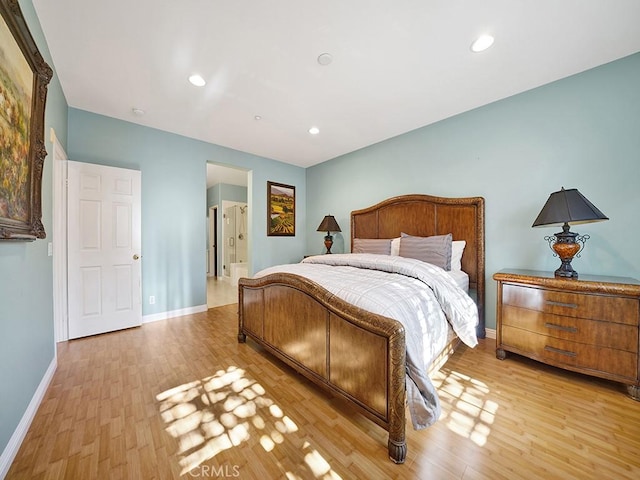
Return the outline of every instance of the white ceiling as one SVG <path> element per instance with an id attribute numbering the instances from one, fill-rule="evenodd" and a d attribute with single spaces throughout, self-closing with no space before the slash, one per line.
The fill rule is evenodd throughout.
<path id="1" fill-rule="evenodd" d="M 640 51 L 640 0 L 330 0 L 316 1 L 294 0 L 33 0 L 63 89 L 70 106 L 175 133 L 300 166 L 307 167 L 474 108 Z M 483 53 L 473 54 L 468 47 L 483 32 L 495 35 L 495 46 Z M 208 82 L 204 88 L 193 87 L 186 78 L 197 72 Z M 316 60 L 324 52 L 334 56 L 331 64 L 323 67 Z M 307 132 L 312 125 L 321 131 L 314 137 Z M 146 114 L 136 117 L 131 108 L 143 109 Z"/>
<path id="2" fill-rule="evenodd" d="M 248 184 L 248 176 L 247 171 L 239 169 L 226 167 L 219 165 L 209 163 L 207 166 L 207 189 L 219 183 L 221 183 L 246 187 Z"/>

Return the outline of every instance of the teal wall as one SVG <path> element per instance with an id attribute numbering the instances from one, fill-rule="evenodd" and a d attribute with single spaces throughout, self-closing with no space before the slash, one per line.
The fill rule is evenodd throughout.
<path id="1" fill-rule="evenodd" d="M 249 220 L 251 273 L 271 265 L 298 261 L 304 256 L 306 212 L 304 201 L 300 202 L 296 214 L 299 227 L 295 238 L 267 237 L 266 211 L 267 181 L 271 180 L 296 186 L 296 192 L 303 200 L 306 195 L 305 169 L 298 167 L 154 129 L 76 109 L 69 108 L 68 156 L 72 160 L 140 170 L 142 181 L 142 294 L 144 315 L 168 312 L 206 304 L 206 251 L 207 229 L 204 212 L 207 204 L 206 171 L 207 161 L 249 170 L 248 202 L 250 206 Z M 152 295 L 156 297 L 156 303 L 150 306 L 146 300 Z M 266 212 L 263 216 L 252 212 Z"/>
<path id="2" fill-rule="evenodd" d="M 312 221 L 307 226 L 307 252 L 321 253 L 323 234 L 315 232 L 316 224 L 328 213 L 334 214 L 343 232 L 334 237 L 333 252 L 350 251 L 349 215 L 351 210 L 365 207 L 391 196 L 412 193 L 423 193 L 444 196 L 483 196 L 486 200 L 487 328 L 495 328 L 495 285 L 492 274 L 503 268 L 528 268 L 553 271 L 559 266 L 542 237 L 555 233 L 558 228 L 530 228 L 550 193 L 561 188 L 576 188 L 609 217 L 610 221 L 576 226 L 571 229 L 591 237 L 581 258 L 574 259 L 573 266 L 578 272 L 640 278 L 640 250 L 636 247 L 640 232 L 640 53 L 465 113 L 307 169 L 307 215 Z"/>
<path id="3" fill-rule="evenodd" d="M 248 191 L 247 187 L 240 186 L 221 183 L 219 183 L 207 189 L 207 207 L 216 205 L 221 206 L 223 201 L 241 202 L 246 203 L 248 198 Z"/>
<path id="4" fill-rule="evenodd" d="M 48 257 L 47 244 L 52 241 L 52 162 L 50 156 L 45 159 L 42 190 L 43 222 L 48 238 L 31 242 L 0 242 L 0 400 L 0 454 L 7 445 L 44 375 L 55 356 L 53 314 L 52 257 Z M 59 141 L 65 146 L 67 131 L 67 104 L 56 75 L 48 86 L 45 122 L 45 143 L 47 150 L 51 153 L 50 129 L 54 128 Z M 20 5 L 33 37 L 46 61 L 53 67 L 49 52 L 31 1 L 20 1 Z"/>

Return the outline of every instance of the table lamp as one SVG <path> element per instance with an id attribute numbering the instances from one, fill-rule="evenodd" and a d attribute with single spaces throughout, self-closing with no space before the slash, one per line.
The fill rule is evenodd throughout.
<path id="1" fill-rule="evenodd" d="M 553 235 L 544 237 L 554 254 L 560 258 L 562 265 L 554 272 L 556 277 L 577 278 L 578 274 L 571 266 L 572 259 L 580 253 L 590 235 L 581 235 L 570 231 L 570 225 L 607 220 L 609 219 L 576 189 L 565 190 L 563 186 L 560 191 L 552 193 L 531 227 L 546 226 L 557 226 L 562 225 L 562 231 Z"/>
<path id="2" fill-rule="evenodd" d="M 317 231 L 325 231 L 328 233 L 324 238 L 324 243 L 327 250 L 326 254 L 331 254 L 331 248 L 333 244 L 333 240 L 331 232 L 341 232 L 341 230 L 335 219 L 333 215 L 328 215 L 324 217 L 321 223 L 317 229 Z"/>

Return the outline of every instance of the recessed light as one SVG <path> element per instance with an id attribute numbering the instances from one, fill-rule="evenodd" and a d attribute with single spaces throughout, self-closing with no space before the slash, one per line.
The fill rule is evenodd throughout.
<path id="1" fill-rule="evenodd" d="M 308 131 L 309 133 L 313 135 L 317 135 L 319 132 L 320 131 L 318 127 L 311 127 Z"/>
<path id="2" fill-rule="evenodd" d="M 322 54 L 318 56 L 317 61 L 320 65 L 325 66 L 326 66 L 332 63 L 332 55 L 328 53 L 322 53 Z"/>
<path id="3" fill-rule="evenodd" d="M 480 36 L 473 42 L 471 46 L 471 50 L 476 53 L 482 52 L 491 47 L 494 42 L 494 37 L 490 35 L 485 34 Z"/>
<path id="4" fill-rule="evenodd" d="M 206 83 L 204 79 L 199 75 L 198 74 L 194 74 L 189 77 L 189 81 L 194 85 L 200 87 L 204 86 Z"/>
<path id="5" fill-rule="evenodd" d="M 255 115 L 254 118 L 257 121 L 261 120 L 263 118 L 259 115 Z"/>
<path id="6" fill-rule="evenodd" d="M 134 107 L 133 109 L 132 107 L 132 111 L 135 115 L 140 116 L 144 115 L 145 113 L 146 112 L 142 109 Z"/>

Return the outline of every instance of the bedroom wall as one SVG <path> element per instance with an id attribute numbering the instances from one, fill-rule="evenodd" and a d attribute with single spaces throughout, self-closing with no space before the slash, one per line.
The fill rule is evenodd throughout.
<path id="1" fill-rule="evenodd" d="M 48 238 L 31 242 L 0 242 L 0 396 L 2 404 L 0 411 L 0 478 L 12 452 L 6 448 L 38 387 L 55 358 L 53 322 L 53 307 L 52 258 L 47 255 L 47 244 L 52 241 L 52 165 L 51 156 L 45 158 L 42 187 L 43 224 Z M 52 151 L 50 140 L 50 129 L 54 128 L 59 141 L 65 146 L 67 134 L 67 104 L 55 72 L 54 76 L 48 87 L 45 118 L 45 145 L 48 152 Z M 55 70 L 31 1 L 19 1 L 21 9 L 40 52 L 51 67 Z"/>
<path id="2" fill-rule="evenodd" d="M 496 287 L 491 275 L 502 268 L 526 268 L 554 271 L 559 265 L 542 237 L 555 233 L 558 228 L 530 228 L 550 193 L 562 188 L 576 188 L 609 217 L 609 221 L 576 226 L 571 229 L 591 237 L 581 258 L 574 259 L 573 266 L 580 273 L 613 275 L 640 278 L 640 250 L 636 246 L 640 231 L 639 211 L 640 149 L 640 53 L 456 116 L 307 169 L 307 253 L 322 253 L 322 234 L 314 230 L 326 213 L 334 214 L 343 232 L 334 237 L 334 252 L 350 251 L 349 215 L 351 210 L 365 207 L 391 196 L 412 193 L 423 193 L 449 197 L 484 196 L 486 203 L 487 328 L 495 328 Z"/>
<path id="3" fill-rule="evenodd" d="M 217 205 L 221 205 L 222 200 L 241 202 L 247 202 L 247 187 L 228 184 L 220 183 L 215 185 L 207 190 L 207 207 Z"/>
<path id="4" fill-rule="evenodd" d="M 142 178 L 142 283 L 143 315 L 159 314 L 206 305 L 206 252 L 207 224 L 202 213 L 207 202 L 206 163 L 210 162 L 247 169 L 249 180 L 247 197 L 251 212 L 266 212 L 248 216 L 252 231 L 249 248 L 252 253 L 249 259 L 253 272 L 274 264 L 298 261 L 304 256 L 305 228 L 298 228 L 296 236 L 291 238 L 267 237 L 266 210 L 266 185 L 269 180 L 295 185 L 297 195 L 304 200 L 306 193 L 305 171 L 301 168 L 208 143 L 80 110 L 69 108 L 69 139 L 68 156 L 72 160 L 140 170 Z M 306 219 L 305 201 L 301 201 L 296 213 L 298 225 L 305 225 Z M 156 296 L 156 304 L 148 305 L 148 299 L 150 295 Z"/>

